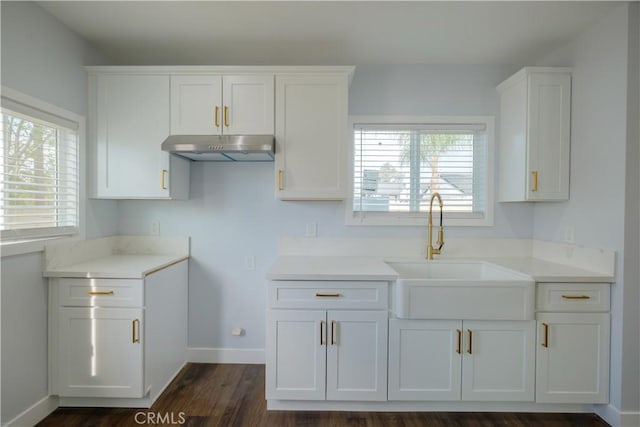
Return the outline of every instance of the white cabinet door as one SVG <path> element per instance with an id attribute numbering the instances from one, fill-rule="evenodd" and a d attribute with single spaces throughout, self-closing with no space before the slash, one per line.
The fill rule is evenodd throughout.
<path id="1" fill-rule="evenodd" d="M 65 307 L 59 309 L 58 341 L 58 354 L 59 395 L 69 397 L 91 397 L 140 398 L 145 394 L 143 368 L 143 308 L 93 308 Z"/>
<path id="2" fill-rule="evenodd" d="M 507 202 L 512 201 L 557 201 L 568 200 L 569 196 L 571 79 L 571 70 L 566 68 L 552 68 L 526 67 L 499 85 L 501 104 L 501 115 L 499 149 L 499 200 Z"/>
<path id="3" fill-rule="evenodd" d="M 535 355 L 533 346 L 535 330 L 535 321 L 463 321 L 464 335 L 462 381 L 462 399 L 473 401 L 534 401 L 534 385 Z"/>
<path id="4" fill-rule="evenodd" d="M 223 133 L 230 135 L 274 135 L 274 75 L 246 76 L 224 76 L 223 78 L 223 89 L 222 120 L 224 128 Z"/>
<path id="5" fill-rule="evenodd" d="M 571 83 L 569 74 L 552 74 L 532 73 L 528 80 L 528 111 L 529 115 L 528 134 L 528 147 L 529 171 L 528 200 L 536 201 L 569 200 L 569 157 L 570 135 L 570 93 Z"/>
<path id="6" fill-rule="evenodd" d="M 199 135 L 222 134 L 222 77 L 214 75 L 172 75 L 171 80 L 171 135 Z"/>
<path id="7" fill-rule="evenodd" d="M 283 200 L 341 200 L 347 196 L 347 120 L 348 110 L 347 75 L 277 75 L 276 80 L 276 148 L 275 160 L 276 196 Z"/>
<path id="8" fill-rule="evenodd" d="M 390 319 L 389 324 L 389 389 L 388 396 L 389 400 L 445 400 L 452 401 L 461 399 L 461 346 L 462 321 L 454 320 L 410 320 Z"/>
<path id="9" fill-rule="evenodd" d="M 274 75 L 173 75 L 171 79 L 171 135 L 274 135 Z"/>
<path id="10" fill-rule="evenodd" d="M 90 136 L 95 142 L 93 157 L 95 164 L 91 171 L 95 198 L 139 199 L 150 198 L 175 198 L 188 199 L 189 161 L 173 156 L 161 150 L 161 144 L 169 134 L 169 76 L 153 75 L 104 74 L 91 77 L 92 116 Z"/>
<path id="11" fill-rule="evenodd" d="M 385 401 L 387 397 L 387 323 L 388 317 L 385 311 L 336 311 L 328 311 L 327 320 L 328 331 L 327 356 L 327 389 L 326 396 L 327 400 L 376 401 Z"/>
<path id="12" fill-rule="evenodd" d="M 609 403 L 609 363 L 610 317 L 609 313 L 538 313 L 538 324 L 536 384 L 536 401 L 554 403 Z"/>
<path id="13" fill-rule="evenodd" d="M 266 399 L 321 400 L 325 400 L 326 352 L 326 311 L 270 310 L 267 317 L 266 362 Z"/>

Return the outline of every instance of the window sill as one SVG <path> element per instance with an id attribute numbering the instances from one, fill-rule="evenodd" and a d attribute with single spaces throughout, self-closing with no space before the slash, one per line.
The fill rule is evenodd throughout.
<path id="1" fill-rule="evenodd" d="M 41 252 L 43 251 L 46 245 L 54 243 L 60 243 L 81 240 L 83 239 L 80 235 L 75 235 L 71 236 L 54 236 L 50 237 L 25 240 L 9 241 L 0 242 L 0 252 L 2 258 L 12 256 Z"/>
<path id="2" fill-rule="evenodd" d="M 351 212 L 347 212 L 345 224 L 349 226 L 415 226 L 426 227 L 428 214 L 417 216 L 404 216 L 382 215 L 356 216 Z M 493 219 L 489 213 L 483 217 L 453 218 L 445 216 L 443 222 L 444 227 L 480 227 L 493 226 Z M 439 212 L 434 212 L 434 225 L 438 225 Z"/>

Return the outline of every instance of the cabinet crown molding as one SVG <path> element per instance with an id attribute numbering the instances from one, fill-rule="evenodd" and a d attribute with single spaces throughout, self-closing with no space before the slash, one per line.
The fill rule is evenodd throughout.
<path id="1" fill-rule="evenodd" d="M 148 74 L 169 75 L 173 74 L 188 75 L 223 74 L 246 75 L 263 74 L 267 73 L 276 74 L 298 74 L 319 73 L 348 74 L 350 83 L 355 71 L 355 66 L 231 66 L 212 66 L 208 65 L 188 66 L 179 66 L 171 65 L 169 66 L 86 66 L 85 68 L 89 74 L 100 74 L 115 73 L 120 74 L 124 73 L 129 74 Z"/>
<path id="2" fill-rule="evenodd" d="M 552 73 L 567 74 L 571 74 L 573 70 L 571 67 L 546 67 L 528 66 L 521 69 L 510 77 L 505 80 L 495 88 L 500 92 L 504 91 L 523 79 L 532 74 L 539 73 L 543 73 L 548 74 Z"/>

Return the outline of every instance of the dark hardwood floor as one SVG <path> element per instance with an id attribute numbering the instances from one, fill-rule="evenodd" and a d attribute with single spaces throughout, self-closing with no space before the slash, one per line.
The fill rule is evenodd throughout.
<path id="1" fill-rule="evenodd" d="M 524 413 L 460 413 L 426 412 L 389 413 L 379 412 L 307 412 L 267 411 L 264 396 L 264 365 L 188 364 L 150 409 L 68 408 L 59 408 L 40 423 L 38 427 L 110 427 L 152 425 L 215 426 L 225 427 L 236 426 L 273 426 L 277 427 L 320 426 L 340 427 L 344 426 L 437 427 L 491 427 L 495 426 L 516 427 L 604 427 L 609 425 L 594 414 Z"/>

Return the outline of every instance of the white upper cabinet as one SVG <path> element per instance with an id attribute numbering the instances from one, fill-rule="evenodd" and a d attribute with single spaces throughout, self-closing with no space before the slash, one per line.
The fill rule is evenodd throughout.
<path id="1" fill-rule="evenodd" d="M 277 75 L 276 80 L 276 147 L 275 164 L 276 196 L 283 200 L 341 200 L 347 197 L 347 163 L 348 73 L 339 74 Z"/>
<path id="2" fill-rule="evenodd" d="M 517 201 L 564 201 L 569 199 L 570 135 L 571 77 L 571 68 L 562 68 L 526 67 L 499 85 L 501 104 L 499 153 L 499 200 L 504 202 Z"/>
<path id="3" fill-rule="evenodd" d="M 171 75 L 171 135 L 274 135 L 274 75 Z"/>
<path id="4" fill-rule="evenodd" d="M 188 198 L 189 180 L 189 161 L 161 151 L 161 144 L 169 134 L 169 76 L 160 75 L 110 74 L 90 74 L 90 139 L 93 150 L 92 157 L 94 164 L 89 170 L 93 183 L 92 196 L 98 198 L 131 199 L 184 199 Z"/>

